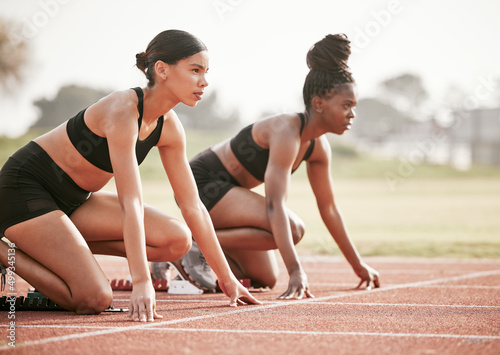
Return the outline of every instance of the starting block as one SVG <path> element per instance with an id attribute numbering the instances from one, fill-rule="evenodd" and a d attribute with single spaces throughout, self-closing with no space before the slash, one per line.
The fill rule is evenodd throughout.
<path id="1" fill-rule="evenodd" d="M 10 297 L 4 296 L 0 297 L 0 311 L 68 311 L 55 303 L 39 292 L 35 291 L 33 292 L 28 292 L 27 296 Z M 128 308 L 114 308 L 113 306 L 109 306 L 104 312 L 128 312 Z"/>
<path id="2" fill-rule="evenodd" d="M 133 287 L 132 283 L 130 280 L 122 279 L 113 279 L 110 283 L 112 290 L 129 291 L 131 291 Z M 153 281 L 153 286 L 156 291 L 164 291 L 168 290 L 169 286 L 168 283 L 170 282 L 167 280 L 162 280 L 158 279 Z"/>
<path id="3" fill-rule="evenodd" d="M 10 297 L 4 296 L 0 298 L 0 310 L 5 311 L 9 310 L 22 311 L 67 311 L 67 310 L 59 306 L 49 299 L 38 292 L 30 292 L 26 297 L 22 296 L 14 297 Z"/>
<path id="4" fill-rule="evenodd" d="M 167 291 L 169 288 L 169 280 L 162 279 L 158 279 L 153 281 L 153 286 L 156 291 Z"/>
<path id="5" fill-rule="evenodd" d="M 103 311 L 106 312 L 127 312 L 130 310 L 127 308 L 114 308 L 113 306 L 109 306 L 106 310 Z"/>
<path id="6" fill-rule="evenodd" d="M 132 282 L 129 280 L 122 279 L 118 280 L 119 279 L 112 279 L 110 283 L 112 290 L 120 290 L 131 291 L 132 289 Z"/>
<path id="7" fill-rule="evenodd" d="M 168 289 L 168 293 L 171 294 L 176 294 L 189 295 L 187 294 L 196 295 L 203 294 L 204 291 L 196 286 L 190 282 L 186 280 L 171 280 L 170 285 Z"/>

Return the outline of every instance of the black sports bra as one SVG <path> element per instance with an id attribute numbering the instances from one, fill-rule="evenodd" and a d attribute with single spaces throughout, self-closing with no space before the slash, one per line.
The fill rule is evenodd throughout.
<path id="1" fill-rule="evenodd" d="M 269 159 L 269 149 L 263 148 L 256 143 L 252 136 L 253 123 L 240 131 L 236 136 L 231 139 L 230 143 L 231 149 L 238 160 L 249 173 L 259 181 L 264 182 L 264 177 Z M 310 144 L 301 161 L 308 159 L 312 153 L 315 145 L 315 138 L 309 142 Z M 305 123 L 305 118 L 303 114 L 299 113 L 301 121 L 301 126 L 300 133 L 302 133 Z M 292 173 L 296 170 L 295 168 Z"/>
<path id="2" fill-rule="evenodd" d="M 107 172 L 112 173 L 113 169 L 111 164 L 107 139 L 97 135 L 89 129 L 85 123 L 84 118 L 85 108 L 68 121 L 66 129 L 69 139 L 80 154 L 95 166 Z M 162 115 L 157 119 L 157 125 L 153 132 L 144 140 L 137 138 L 136 147 L 136 155 L 138 164 L 141 164 L 153 146 L 157 144 L 161 135 L 162 128 L 164 120 Z M 139 131 L 141 126 L 143 114 L 143 101 L 144 95 L 141 88 L 133 88 L 138 97 L 138 108 L 139 114 L 138 123 Z"/>

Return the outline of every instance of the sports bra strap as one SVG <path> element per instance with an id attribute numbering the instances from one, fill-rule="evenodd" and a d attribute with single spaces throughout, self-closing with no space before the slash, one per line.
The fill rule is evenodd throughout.
<path id="1" fill-rule="evenodd" d="M 139 87 L 132 88 L 136 93 L 138 97 L 138 106 L 139 117 L 138 121 L 139 131 L 142 123 L 143 111 L 143 103 L 144 95 L 142 89 Z"/>
<path id="2" fill-rule="evenodd" d="M 298 113 L 299 116 L 301 120 L 300 136 L 302 134 L 305 124 L 305 117 L 303 113 Z"/>

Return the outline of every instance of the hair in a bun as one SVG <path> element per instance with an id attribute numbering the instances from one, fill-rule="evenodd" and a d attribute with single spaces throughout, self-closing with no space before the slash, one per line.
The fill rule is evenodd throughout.
<path id="1" fill-rule="evenodd" d="M 348 59 L 351 53 L 350 42 L 345 34 L 337 34 L 333 35 L 329 34 L 311 48 L 307 54 L 306 60 L 310 71 L 305 80 L 303 91 L 304 102 L 307 110 L 310 106 L 313 96 L 323 96 L 331 90 L 347 83 L 354 83 L 354 80 L 347 64 Z"/>
<path id="2" fill-rule="evenodd" d="M 347 61 L 351 53 L 350 42 L 345 35 L 338 34 L 334 35 L 329 34 L 311 48 L 307 54 L 306 60 L 309 69 L 325 71 L 335 73 L 342 70 L 348 70 Z"/>
<path id="3" fill-rule="evenodd" d="M 167 30 L 158 34 L 149 44 L 145 52 L 136 54 L 136 66 L 145 74 L 148 81 L 148 86 L 152 87 L 155 83 L 154 72 L 153 68 L 156 62 L 160 60 L 168 64 L 175 64 L 180 60 L 184 59 L 202 51 L 207 50 L 206 46 L 196 37 L 187 32 L 179 30 Z"/>
<path id="4" fill-rule="evenodd" d="M 147 59 L 145 51 L 140 53 L 136 54 L 136 65 L 141 71 L 145 72 L 147 68 Z"/>

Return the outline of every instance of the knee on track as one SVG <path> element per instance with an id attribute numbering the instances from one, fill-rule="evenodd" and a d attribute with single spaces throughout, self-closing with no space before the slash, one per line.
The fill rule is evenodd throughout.
<path id="1" fill-rule="evenodd" d="M 73 305 L 72 310 L 76 313 L 81 315 L 92 314 L 98 314 L 102 312 L 108 308 L 111 304 L 113 300 L 113 295 L 111 287 L 109 285 L 106 287 L 100 288 L 92 292 L 85 292 L 85 294 L 75 296 L 72 301 Z"/>
<path id="2" fill-rule="evenodd" d="M 278 273 L 269 272 L 269 273 L 260 277 L 252 279 L 252 286 L 257 287 L 268 287 L 272 289 L 276 284 L 278 279 Z"/>

